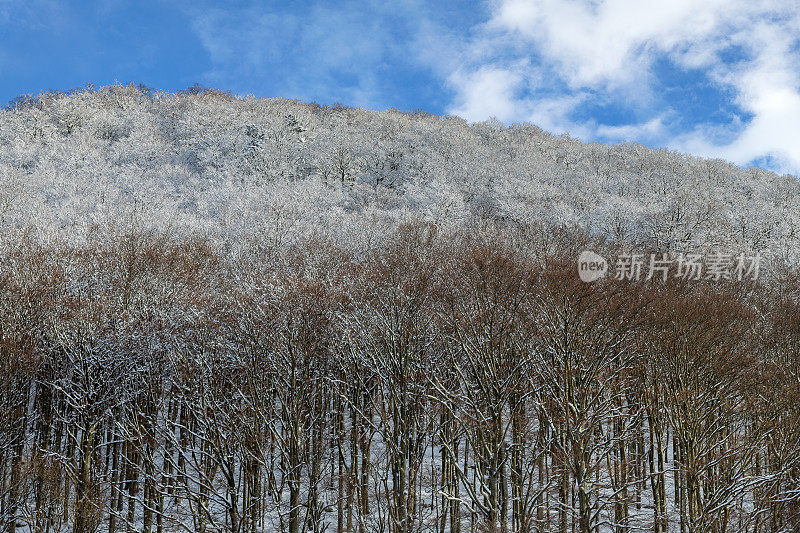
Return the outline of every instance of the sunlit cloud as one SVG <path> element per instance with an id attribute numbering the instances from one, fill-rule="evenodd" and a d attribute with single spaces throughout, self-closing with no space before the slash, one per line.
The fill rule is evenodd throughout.
<path id="1" fill-rule="evenodd" d="M 449 111 L 475 121 L 493 115 L 506 122 L 531 121 L 558 133 L 567 131 L 586 140 L 637 141 L 691 151 L 698 154 L 728 159 L 739 164 L 768 160 L 774 169 L 800 173 L 800 64 L 799 41 L 800 17 L 789 3 L 776 1 L 710 0 L 700 3 L 690 0 L 663 2 L 656 0 L 505 0 L 495 3 L 490 20 L 478 27 L 461 51 L 462 62 L 449 78 L 456 94 Z M 680 79 L 666 78 L 657 71 L 662 64 L 703 82 L 703 89 L 715 91 L 729 111 L 701 116 L 686 106 L 685 95 L 701 100 L 709 97 Z M 599 100 L 622 111 L 607 117 L 581 111 Z M 674 87 L 682 97 L 671 99 L 669 93 Z M 713 111 L 714 102 L 705 103 Z"/>

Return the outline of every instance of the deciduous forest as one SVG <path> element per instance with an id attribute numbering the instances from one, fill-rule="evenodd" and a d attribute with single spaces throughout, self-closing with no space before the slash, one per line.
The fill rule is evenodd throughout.
<path id="1" fill-rule="evenodd" d="M 587 144 L 525 124 L 476 123 L 417 112 L 374 111 L 247 97 L 196 87 L 177 94 L 157 93 L 143 86 L 118 85 L 17 98 L 0 115 L 0 526 L 5 532 L 366 532 L 511 533 L 535 532 L 774 533 L 800 530 L 800 278 L 797 271 L 800 188 L 797 178 L 635 145 Z M 585 283 L 578 278 L 576 259 L 586 249 L 600 254 L 738 252 L 764 256 L 758 280 L 614 279 Z"/>

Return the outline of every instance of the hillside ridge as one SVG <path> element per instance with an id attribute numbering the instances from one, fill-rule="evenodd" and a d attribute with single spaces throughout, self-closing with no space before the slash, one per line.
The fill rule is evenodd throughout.
<path id="1" fill-rule="evenodd" d="M 670 251 L 724 246 L 735 250 L 768 252 L 795 263 L 800 223 L 800 184 L 795 177 L 635 144 L 584 143 L 564 135 L 554 136 L 529 123 L 506 126 L 495 120 L 469 124 L 461 118 L 395 110 L 371 111 L 340 106 L 323 106 L 278 98 L 237 97 L 222 91 L 196 87 L 180 93 L 155 93 L 141 86 L 119 85 L 18 98 L 0 113 L 0 221 L 13 230 L 30 229 L 67 239 L 83 239 L 99 228 L 135 223 L 148 227 L 202 232 L 227 241 L 257 232 L 267 239 L 295 238 L 314 229 L 327 228 L 335 239 L 357 240 L 365 225 L 392 226 L 410 218 L 421 218 L 452 227 L 476 218 L 517 225 L 576 226 L 614 241 Z"/>

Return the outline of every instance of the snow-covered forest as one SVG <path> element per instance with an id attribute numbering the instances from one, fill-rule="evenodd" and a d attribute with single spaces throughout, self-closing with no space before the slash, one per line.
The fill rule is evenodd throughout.
<path id="1" fill-rule="evenodd" d="M 800 187 L 797 178 L 630 144 L 589 144 L 548 134 L 533 125 L 469 124 L 459 118 L 393 111 L 377 112 L 275 99 L 241 98 L 197 87 L 180 94 L 157 94 L 142 86 L 115 86 L 17 99 L 0 114 L 0 523 L 4 532 L 366 532 L 511 533 L 536 532 L 788 532 L 800 530 Z M 576 257 L 585 249 L 609 256 L 623 251 L 760 253 L 765 259 L 758 281 L 616 280 L 583 283 L 576 274 Z"/>
<path id="2" fill-rule="evenodd" d="M 265 253 L 323 233 L 353 251 L 368 251 L 401 222 L 420 217 L 441 227 L 464 228 L 478 219 L 513 227 L 574 225 L 609 239 L 666 251 L 726 245 L 738 251 L 760 250 L 796 264 L 800 229 L 800 185 L 795 177 L 778 175 L 756 168 L 742 169 L 718 160 L 707 160 L 633 144 L 584 144 L 565 136 L 555 137 L 528 123 L 509 127 L 491 121 L 470 125 L 460 118 L 394 111 L 374 112 L 337 106 L 327 107 L 279 99 L 236 98 L 222 92 L 195 88 L 179 95 L 153 93 L 147 88 L 117 85 L 91 90 L 17 98 L 0 115 L 0 217 L 6 233 L 34 229 L 45 237 L 84 243 L 99 231 L 155 228 L 175 234 L 199 233 L 249 254 L 254 246 Z"/>

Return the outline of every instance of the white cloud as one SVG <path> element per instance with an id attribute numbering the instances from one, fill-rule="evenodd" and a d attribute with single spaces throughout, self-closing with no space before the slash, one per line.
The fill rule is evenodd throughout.
<path id="1" fill-rule="evenodd" d="M 536 81 L 542 73 L 524 62 L 505 67 L 482 66 L 475 71 L 458 71 L 449 76 L 447 80 L 450 87 L 455 90 L 457 99 L 447 112 L 472 121 L 480 121 L 490 118 L 495 118 L 503 122 L 530 122 L 550 131 L 567 132 L 576 137 L 587 138 L 594 132 L 590 125 L 578 123 L 569 119 L 569 115 L 574 108 L 586 100 L 587 95 L 580 93 L 544 96 L 535 98 L 522 97 L 518 94 L 538 88 Z"/>
<path id="2" fill-rule="evenodd" d="M 800 173 L 800 17 L 794 3 L 781 0 L 670 0 L 501 0 L 495 3 L 491 20 L 480 28 L 461 56 L 462 62 L 449 80 L 457 95 L 450 111 L 475 121 L 493 115 L 506 122 L 529 120 L 556 132 L 567 131 L 587 139 L 634 140 L 689 150 L 699 154 L 725 158 L 740 164 L 772 156 L 780 169 Z M 685 102 L 664 100 L 655 81 L 654 67 L 660 59 L 686 71 L 701 72 L 718 90 L 733 93 L 740 116 L 732 116 L 728 125 L 710 121 L 690 132 L 675 131 Z M 574 118 L 574 108 L 560 106 L 585 102 L 597 97 L 629 111 L 637 120 L 628 124 L 601 124 L 590 117 Z M 693 88 L 683 87 L 683 95 Z"/>
<path id="3" fill-rule="evenodd" d="M 360 0 L 352 0 L 334 4 L 318 0 L 305 4 L 302 10 L 269 3 L 245 2 L 235 8 L 217 9 L 204 9 L 202 4 L 186 3 L 185 8 L 192 19 L 195 31 L 209 56 L 213 68 L 206 75 L 210 83 L 228 86 L 241 80 L 245 86 L 261 85 L 261 90 L 267 92 L 279 86 L 280 95 L 307 100 L 319 98 L 337 99 L 350 105 L 377 107 L 391 103 L 382 84 L 382 74 L 388 64 L 396 65 L 406 59 L 416 36 L 406 28 L 424 28 L 425 9 L 419 0 L 406 0 L 390 4 Z M 405 39 L 398 43 L 398 35 Z"/>
<path id="4" fill-rule="evenodd" d="M 452 112 L 469 120 L 475 121 L 484 119 L 488 117 L 494 117 L 502 121 L 509 121 L 514 119 L 519 113 L 515 99 L 515 94 L 522 80 L 521 74 L 511 70 L 482 67 L 476 71 L 465 74 L 458 72 L 450 77 L 449 82 L 458 88 L 459 100 Z"/>
<path id="5" fill-rule="evenodd" d="M 800 69 L 800 54 L 798 50 L 797 33 L 800 29 L 800 18 L 781 23 L 762 21 L 737 37 L 747 40 L 752 50 L 753 58 L 735 69 L 720 65 L 714 67 L 721 71 L 720 80 L 736 90 L 738 106 L 753 117 L 740 128 L 735 138 L 729 142 L 720 144 L 706 138 L 702 131 L 696 131 L 683 142 L 685 146 L 699 153 L 723 157 L 740 164 L 767 157 L 774 158 L 776 170 L 800 174 Z"/>
<path id="6" fill-rule="evenodd" d="M 613 140 L 627 140 L 631 139 L 646 140 L 656 140 L 664 137 L 665 131 L 664 117 L 659 116 L 645 122 L 633 124 L 627 124 L 619 126 L 598 125 L 595 131 L 596 135 L 601 138 Z"/>
<path id="7" fill-rule="evenodd" d="M 686 42 L 696 42 L 725 24 L 724 17 L 719 16 L 731 7 L 730 0 L 673 0 L 669 2 L 654 0 L 607 0 L 598 2 L 579 0 L 556 1 L 509 0 L 501 3 L 489 26 L 494 29 L 511 32 L 536 45 L 544 57 L 561 66 L 565 79 L 573 86 L 595 85 L 601 83 L 615 85 L 629 81 L 642 67 L 646 68 L 653 53 L 679 50 Z"/>

